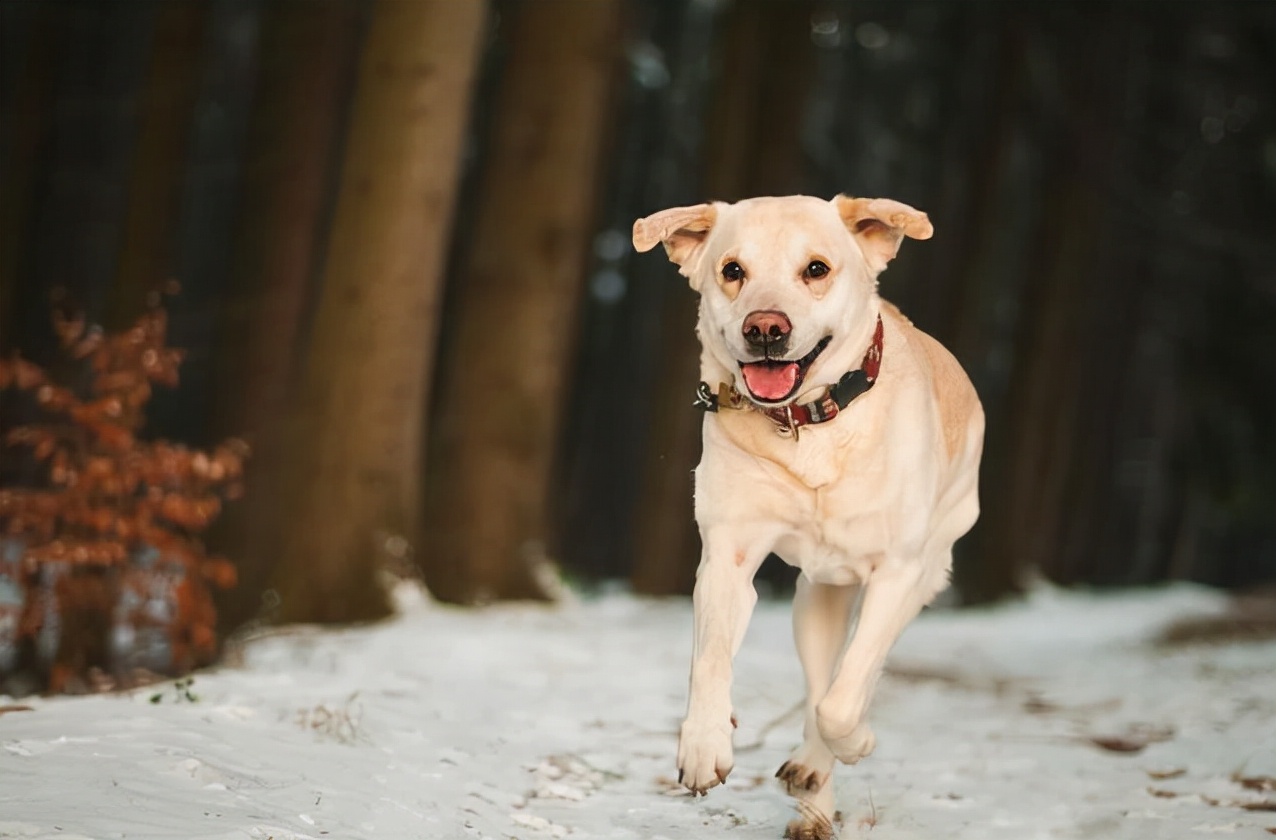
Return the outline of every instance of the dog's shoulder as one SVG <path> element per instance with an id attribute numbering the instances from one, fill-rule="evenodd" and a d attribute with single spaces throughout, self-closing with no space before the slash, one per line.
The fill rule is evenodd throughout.
<path id="1" fill-rule="evenodd" d="M 982 415 L 982 408 L 973 384 L 957 359 L 938 341 L 914 325 L 895 305 L 883 300 L 881 310 L 884 318 L 889 318 L 914 350 L 915 361 L 927 374 L 938 411 L 948 456 L 953 457 L 962 446 L 968 435 L 970 424 Z"/>

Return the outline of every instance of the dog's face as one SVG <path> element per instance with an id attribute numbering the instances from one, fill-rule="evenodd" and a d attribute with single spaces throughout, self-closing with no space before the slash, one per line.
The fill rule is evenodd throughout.
<path id="1" fill-rule="evenodd" d="M 933 231 L 925 214 L 890 199 L 835 198 L 830 202 L 802 195 L 672 208 L 635 222 L 634 245 L 643 252 L 660 242 L 702 299 L 698 332 L 707 353 L 727 372 L 736 377 L 751 400 L 764 405 L 781 405 L 797 399 L 807 382 L 833 383 L 845 372 L 849 353 L 856 364 L 866 347 L 851 348 L 847 342 L 863 334 L 875 291 L 877 277 L 897 251 L 903 236 L 926 239 Z"/>

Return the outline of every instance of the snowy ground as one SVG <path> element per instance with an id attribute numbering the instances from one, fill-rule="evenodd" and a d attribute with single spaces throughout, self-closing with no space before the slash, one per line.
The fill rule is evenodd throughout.
<path id="1" fill-rule="evenodd" d="M 463 612 L 406 594 L 400 618 L 377 626 L 337 631 L 297 629 L 249 643 L 239 665 L 197 675 L 188 693 L 170 683 L 125 695 L 0 701 L 0 814 L 0 838 L 275 838 L 676 838 L 777 839 L 789 815 L 789 804 L 770 777 L 799 738 L 800 677 L 791 646 L 787 605 L 760 604 L 736 668 L 737 764 L 728 784 L 700 800 L 681 794 L 672 782 L 676 730 L 683 708 L 690 635 L 689 603 L 612 596 L 552 608 L 517 606 Z M 1041 589 L 1025 602 L 987 611 L 927 612 L 897 645 L 873 710 L 878 752 L 858 766 L 837 771 L 844 838 L 1187 838 L 1209 833 L 1256 839 L 1276 832 L 1276 641 L 1164 647 L 1151 642 L 1172 620 L 1223 612 L 1222 597 L 1190 587 L 1135 594 L 1088 596 Z"/>

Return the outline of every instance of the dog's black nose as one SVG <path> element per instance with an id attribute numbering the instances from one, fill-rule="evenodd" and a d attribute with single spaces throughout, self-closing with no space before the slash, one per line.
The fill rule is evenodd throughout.
<path id="1" fill-rule="evenodd" d="M 792 330 L 792 323 L 784 313 L 774 310 L 759 310 L 751 313 L 746 317 L 742 325 L 742 333 L 746 342 L 753 348 L 771 353 L 782 352 Z"/>

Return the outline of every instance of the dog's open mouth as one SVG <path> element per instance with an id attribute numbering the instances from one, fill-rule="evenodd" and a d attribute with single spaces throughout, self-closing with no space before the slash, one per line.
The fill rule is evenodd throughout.
<path id="1" fill-rule="evenodd" d="M 796 394 L 808 369 L 818 356 L 831 342 L 833 336 L 825 336 L 809 353 L 797 360 L 766 360 L 755 362 L 739 362 L 745 386 L 750 395 L 756 402 L 773 403 L 781 402 Z"/>

